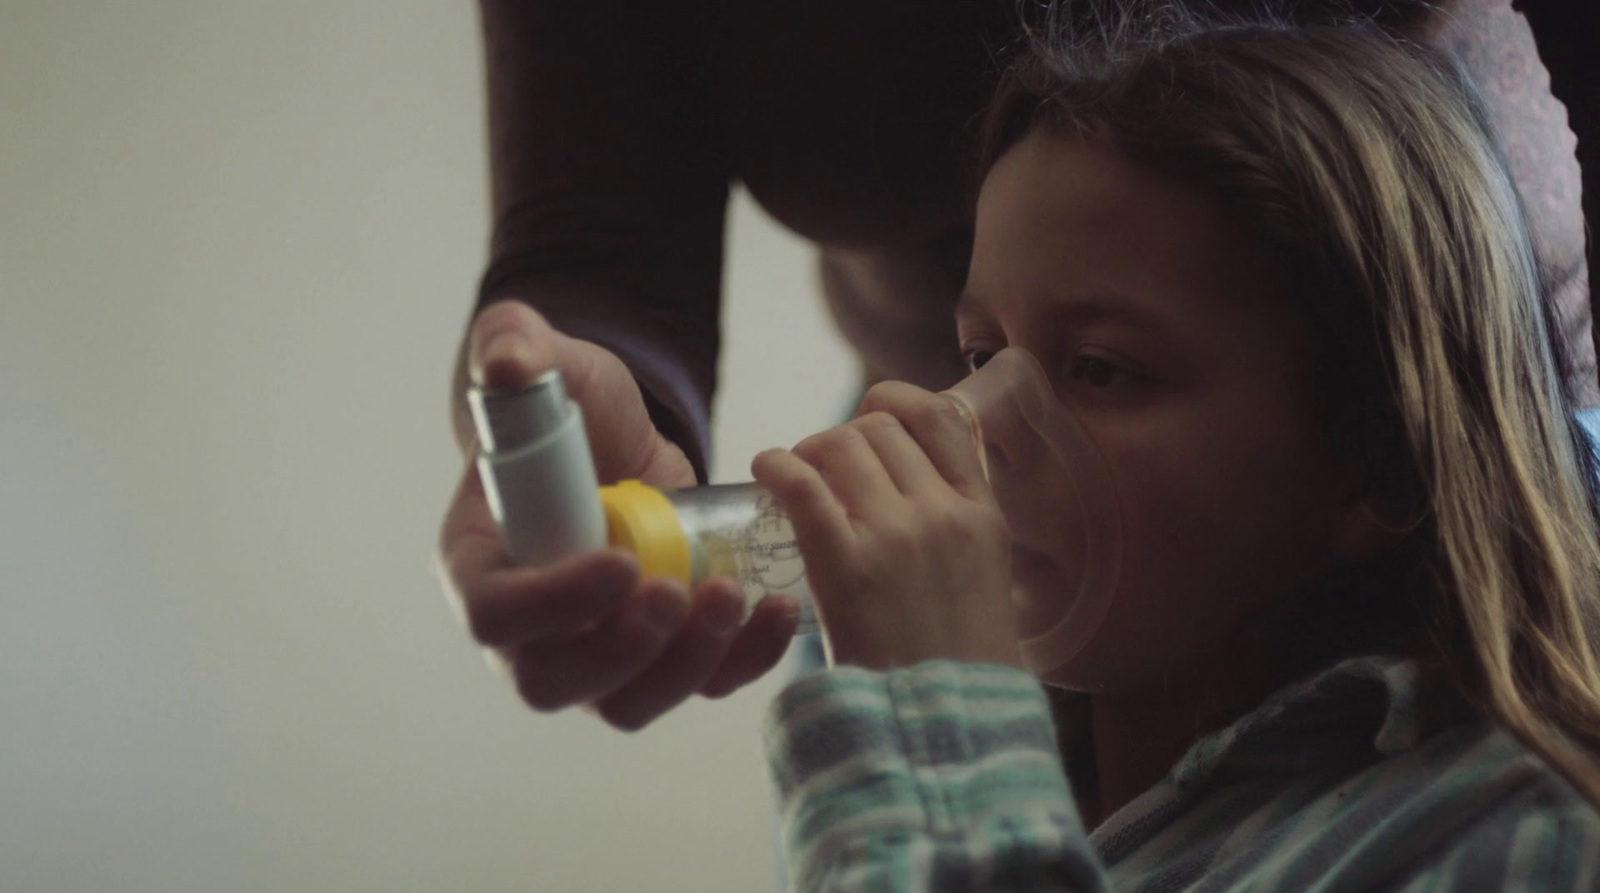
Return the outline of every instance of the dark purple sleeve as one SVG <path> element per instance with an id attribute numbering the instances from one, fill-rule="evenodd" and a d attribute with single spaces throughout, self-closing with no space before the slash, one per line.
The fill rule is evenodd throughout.
<path id="1" fill-rule="evenodd" d="M 693 11 L 677 3 L 604 0 L 479 0 L 485 50 L 493 227 L 490 262 L 481 282 L 477 306 L 513 298 L 539 309 L 560 331 L 602 345 L 620 356 L 638 379 L 658 428 L 686 451 L 704 482 L 709 448 L 709 404 L 715 387 L 723 229 L 730 174 L 705 85 Z"/>

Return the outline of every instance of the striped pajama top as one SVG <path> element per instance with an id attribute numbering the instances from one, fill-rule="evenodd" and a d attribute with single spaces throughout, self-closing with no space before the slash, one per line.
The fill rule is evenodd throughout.
<path id="1" fill-rule="evenodd" d="M 1161 782 L 1086 834 L 1063 770 L 1048 702 L 1040 683 L 1024 670 L 938 660 L 883 673 L 842 666 L 799 678 L 783 690 L 768 711 L 765 733 L 770 766 L 781 804 L 785 858 L 797 891 L 1238 891 L 1600 891 L 1600 815 L 1574 788 L 1503 730 L 1487 722 L 1458 725 L 1419 740 L 1420 670 L 1413 661 L 1387 657 L 1356 657 L 1281 690 L 1236 723 L 1197 742 Z"/>

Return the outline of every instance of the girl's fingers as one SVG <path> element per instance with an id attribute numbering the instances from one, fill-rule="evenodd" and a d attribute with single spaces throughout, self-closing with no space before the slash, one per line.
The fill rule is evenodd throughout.
<path id="1" fill-rule="evenodd" d="M 712 675 L 700 688 L 700 694 L 710 698 L 721 698 L 755 681 L 773 668 L 782 659 L 794 637 L 800 614 L 799 606 L 791 599 L 783 596 L 768 596 L 759 603 Z"/>
<path id="2" fill-rule="evenodd" d="M 884 412 L 894 416 L 917 443 L 945 481 L 966 498 L 985 501 L 990 499 L 988 486 L 979 455 L 980 446 L 976 443 L 972 423 L 952 399 L 902 382 L 884 382 L 871 387 L 863 399 L 859 413 Z"/>
<path id="3" fill-rule="evenodd" d="M 873 448 L 861 431 L 850 425 L 843 425 L 809 437 L 795 446 L 791 453 L 815 468 L 840 503 L 852 517 L 861 518 L 883 513 L 887 507 L 899 507 L 901 495 Z"/>
<path id="4" fill-rule="evenodd" d="M 758 454 L 752 462 L 751 471 L 756 480 L 770 491 L 783 507 L 802 542 L 815 542 L 825 554 L 836 554 L 848 547 L 854 533 L 847 510 L 817 469 L 788 450 L 772 449 Z"/>
<path id="5" fill-rule="evenodd" d="M 702 687 L 723 662 L 743 618 L 744 594 L 737 582 L 726 578 L 709 580 L 696 594 L 691 615 L 681 631 L 658 657 L 629 682 L 591 704 L 588 708 L 614 727 L 626 731 L 639 730 L 678 705 Z"/>
<path id="6" fill-rule="evenodd" d="M 550 711 L 608 696 L 634 678 L 660 655 L 684 624 L 688 598 L 681 584 L 666 578 L 651 578 L 642 583 L 608 619 L 591 631 L 570 640 L 528 643 L 510 650 L 509 661 L 514 684 L 525 703 L 537 710 Z"/>
<path id="7" fill-rule="evenodd" d="M 950 487 L 919 444 L 894 416 L 886 412 L 873 412 L 857 418 L 849 424 L 859 430 L 875 452 L 890 478 L 901 494 L 907 496 L 949 493 Z"/>

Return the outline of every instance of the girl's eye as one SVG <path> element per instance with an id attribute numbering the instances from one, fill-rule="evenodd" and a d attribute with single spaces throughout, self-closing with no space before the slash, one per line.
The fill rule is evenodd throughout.
<path id="1" fill-rule="evenodd" d="M 966 350 L 963 355 L 968 373 L 975 372 L 995 356 L 995 351 L 983 349 Z"/>
<path id="2" fill-rule="evenodd" d="M 1082 379 L 1094 388 L 1106 388 L 1120 380 L 1126 382 L 1132 381 L 1136 376 L 1127 370 L 1098 357 L 1087 355 L 1080 355 L 1071 362 L 1071 374 L 1074 379 Z"/>

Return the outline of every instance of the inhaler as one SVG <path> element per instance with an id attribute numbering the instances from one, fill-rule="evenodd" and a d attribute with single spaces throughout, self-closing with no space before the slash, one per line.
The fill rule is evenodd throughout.
<path id="1" fill-rule="evenodd" d="M 745 593 L 745 619 L 766 596 L 779 593 L 794 598 L 801 608 L 797 634 L 818 631 L 810 590 L 792 526 L 769 492 L 755 483 L 667 489 L 628 479 L 607 487 L 599 487 L 579 405 L 566 394 L 559 370 L 552 369 L 523 389 L 490 391 L 473 386 L 467 398 L 483 449 L 476 461 L 493 516 L 499 525 L 509 553 L 518 564 L 540 567 L 583 552 L 612 546 L 627 549 L 639 559 L 641 575 L 674 577 L 691 589 L 715 575 L 738 579 Z"/>
<path id="2" fill-rule="evenodd" d="M 644 576 L 671 576 L 691 588 L 714 575 L 738 578 L 746 595 L 746 618 L 763 597 L 781 592 L 801 606 L 799 633 L 816 632 L 818 621 L 792 524 L 768 491 L 754 483 L 664 490 L 633 480 L 599 487 L 578 405 L 567 397 L 558 371 L 552 369 L 526 388 L 510 391 L 469 390 L 469 402 L 483 448 L 477 463 L 490 506 L 515 561 L 538 567 L 587 550 L 616 546 L 637 554 Z M 1113 485 L 1093 440 L 1055 397 L 1047 376 L 1030 353 L 1015 347 L 1000 351 L 979 370 L 943 394 L 954 401 L 972 427 L 985 472 L 1028 570 L 1014 575 L 1012 593 L 1022 654 L 1031 671 L 1041 675 L 1064 664 L 1094 636 L 1114 595 L 1120 562 L 1120 522 Z"/>

